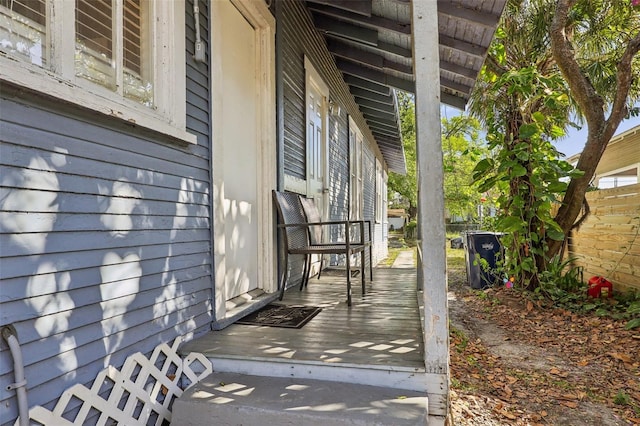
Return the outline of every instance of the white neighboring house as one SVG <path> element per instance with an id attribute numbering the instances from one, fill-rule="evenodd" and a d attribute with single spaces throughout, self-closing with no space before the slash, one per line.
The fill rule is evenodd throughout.
<path id="1" fill-rule="evenodd" d="M 592 184 L 599 189 L 604 189 L 636 184 L 640 182 L 640 139 L 640 124 L 613 137 L 608 144 L 597 167 Z M 566 159 L 570 163 L 576 166 L 581 154 L 576 154 Z"/>
<path id="2" fill-rule="evenodd" d="M 388 223 L 388 228 L 390 231 L 403 229 L 406 224 L 408 220 L 408 215 L 404 209 L 387 209 Z"/>

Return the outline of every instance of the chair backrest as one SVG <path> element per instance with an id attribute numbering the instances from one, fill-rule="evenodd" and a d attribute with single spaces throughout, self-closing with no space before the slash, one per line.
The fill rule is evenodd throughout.
<path id="1" fill-rule="evenodd" d="M 306 218 L 306 221 L 310 223 L 317 223 L 322 222 L 322 218 L 313 198 L 300 197 L 301 204 Z M 310 226 L 309 233 L 310 231 L 310 240 L 312 244 L 319 244 L 323 242 L 323 229 L 321 225 L 314 226 Z"/>
<path id="2" fill-rule="evenodd" d="M 306 223 L 307 221 L 304 214 L 300 198 L 298 194 L 287 192 L 282 192 L 273 190 L 273 198 L 277 207 L 278 217 L 278 223 L 287 225 L 291 224 Z M 284 230 L 283 234 L 285 238 L 285 244 L 288 249 L 307 247 L 309 244 L 309 233 L 306 226 L 287 226 Z"/>

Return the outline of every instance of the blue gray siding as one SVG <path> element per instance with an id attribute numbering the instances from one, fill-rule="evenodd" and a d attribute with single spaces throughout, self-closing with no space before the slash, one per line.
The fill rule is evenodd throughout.
<path id="1" fill-rule="evenodd" d="M 168 342 L 180 335 L 192 336 L 209 330 L 212 293 L 209 168 L 208 68 L 202 64 L 187 66 L 188 129 L 198 135 L 198 144 L 185 146 L 103 116 L 48 101 L 36 95 L 2 89 L 0 129 L 1 175 L 0 216 L 0 324 L 14 324 L 23 350 L 30 405 L 50 405 L 72 383 L 90 383 L 106 365 L 120 366 L 126 357 L 137 351 L 148 352 L 161 342 Z M 14 394 L 5 388 L 14 381 L 12 359 L 4 341 L 0 345 L 0 424 L 12 424 L 18 413 Z M 207 4 L 201 2 L 203 32 L 207 36 Z M 192 19 L 187 18 L 187 34 L 193 39 Z"/>
<path id="2" fill-rule="evenodd" d="M 348 125 L 348 117 L 351 116 L 366 135 L 368 128 L 343 78 L 342 73 L 338 71 L 321 35 L 315 31 L 310 14 L 302 2 L 282 2 L 283 12 L 283 20 L 277 24 L 278 30 L 283 32 L 283 56 L 284 132 L 284 172 L 301 179 L 306 179 L 305 102 L 305 81 L 304 58 L 306 54 L 329 88 L 332 101 L 342 109 L 341 115 L 330 117 L 329 124 L 330 139 L 329 148 L 329 219 L 347 219 L 349 198 Z M 372 171 L 373 187 L 369 181 L 365 202 L 366 219 L 373 219 L 373 207 L 375 203 L 375 175 Z M 300 278 L 301 259 L 291 262 L 291 281 Z M 375 169 L 375 156 L 368 140 L 369 165 Z M 333 239 L 341 235 L 332 235 Z"/>
<path id="3" fill-rule="evenodd" d="M 331 116 L 329 130 L 330 137 L 329 148 L 329 181 L 331 182 L 329 196 L 329 220 L 344 220 L 348 219 L 349 196 L 349 167 L 348 118 L 344 112 L 337 116 Z"/>
<path id="4" fill-rule="evenodd" d="M 363 196 L 364 200 L 363 207 L 363 211 L 364 219 L 373 221 L 375 218 L 376 179 L 375 170 L 375 157 L 371 149 L 368 145 L 365 145 L 363 151 Z"/>

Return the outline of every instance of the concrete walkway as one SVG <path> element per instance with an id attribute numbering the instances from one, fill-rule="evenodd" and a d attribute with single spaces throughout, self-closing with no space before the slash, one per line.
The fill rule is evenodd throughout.
<path id="1" fill-rule="evenodd" d="M 404 269 L 411 268 L 415 268 L 414 257 L 414 249 L 411 249 L 400 252 L 391 267 L 392 268 L 399 268 Z"/>

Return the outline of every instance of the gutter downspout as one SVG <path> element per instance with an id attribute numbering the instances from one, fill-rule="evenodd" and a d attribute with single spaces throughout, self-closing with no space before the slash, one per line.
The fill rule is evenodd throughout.
<path id="1" fill-rule="evenodd" d="M 13 325 L 9 325 L 2 328 L 2 336 L 9 346 L 14 362 L 14 370 L 15 382 L 7 386 L 7 390 L 16 390 L 16 394 L 18 402 L 19 416 L 19 426 L 29 426 L 29 413 L 26 386 L 27 382 L 24 373 L 24 367 L 21 349 L 17 337 L 17 333 L 15 328 Z"/>

